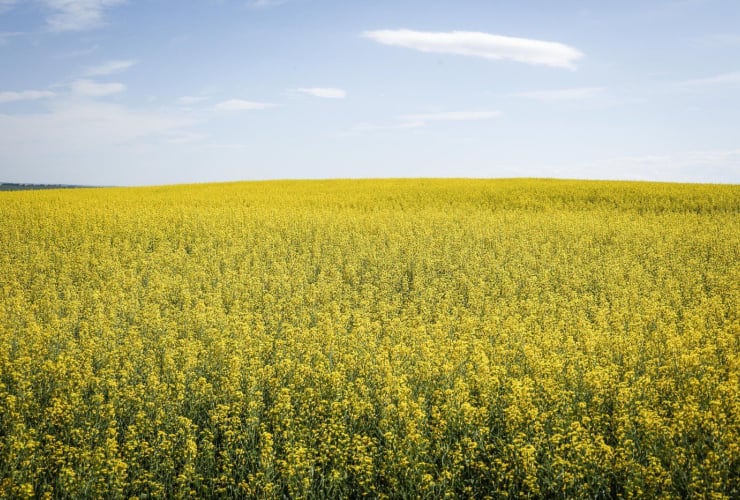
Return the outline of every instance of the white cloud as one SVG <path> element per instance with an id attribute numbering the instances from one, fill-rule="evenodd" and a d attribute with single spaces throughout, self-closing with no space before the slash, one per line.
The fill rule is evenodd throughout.
<path id="1" fill-rule="evenodd" d="M 48 91 L 30 90 L 20 91 L 21 92 L 13 91 L 6 91 L 0 92 L 0 103 L 16 102 L 19 101 L 35 100 L 53 97 L 56 95 L 54 92 Z"/>
<path id="2" fill-rule="evenodd" d="M 104 76 L 122 72 L 137 64 L 137 60 L 112 60 L 96 66 L 89 68 L 84 72 L 85 76 Z"/>
<path id="3" fill-rule="evenodd" d="M 269 103 L 249 101 L 238 99 L 232 99 L 218 103 L 214 109 L 226 111 L 243 111 L 265 109 L 275 106 L 273 104 Z"/>
<path id="4" fill-rule="evenodd" d="M 604 94 L 606 89 L 603 87 L 578 87 L 572 88 L 550 90 L 532 91 L 515 93 L 514 96 L 530 98 L 545 101 L 553 101 L 576 100 L 587 99 L 597 97 Z"/>
<path id="5" fill-rule="evenodd" d="M 381 30 L 364 32 L 363 36 L 387 45 L 409 48 L 430 53 L 453 54 L 479 57 L 491 60 L 499 60 L 503 59 L 532 64 L 569 68 L 575 68 L 575 62 L 584 56 L 580 51 L 570 46 L 555 42 L 504 36 L 480 32 L 455 31 L 449 32 L 424 32 L 402 29 L 400 30 Z"/>
<path id="6" fill-rule="evenodd" d="M 317 87 L 312 88 L 301 88 L 295 89 L 299 92 L 303 93 L 317 97 L 325 98 L 338 99 L 344 99 L 348 93 L 344 90 L 339 88 Z"/>
<path id="7" fill-rule="evenodd" d="M 681 82 L 682 86 L 692 87 L 697 86 L 707 86 L 740 83 L 740 71 L 736 72 L 725 73 L 703 78 L 692 79 Z"/>
<path id="8" fill-rule="evenodd" d="M 210 99 L 210 97 L 206 96 L 183 96 L 178 99 L 181 104 L 189 105 L 194 104 L 195 104 L 206 101 Z"/>
<path id="9" fill-rule="evenodd" d="M 42 0 L 51 12 L 47 19 L 47 24 L 52 31 L 79 31 L 97 28 L 104 25 L 104 14 L 106 9 L 126 2 L 126 0 Z"/>
<path id="10" fill-rule="evenodd" d="M 100 97 L 114 94 L 122 92 L 126 90 L 126 85 L 117 82 L 101 83 L 92 80 L 84 79 L 80 79 L 72 82 L 69 87 L 73 93 L 80 96 L 93 97 Z"/>

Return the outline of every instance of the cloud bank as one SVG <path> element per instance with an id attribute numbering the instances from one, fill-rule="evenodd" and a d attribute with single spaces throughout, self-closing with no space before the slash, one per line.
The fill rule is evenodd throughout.
<path id="1" fill-rule="evenodd" d="M 380 30 L 363 32 L 363 36 L 382 44 L 413 49 L 428 53 L 451 54 L 478 57 L 491 60 L 510 60 L 524 63 L 574 69 L 577 61 L 584 56 L 580 51 L 562 43 L 532 39 L 511 37 L 479 32 L 458 31 L 446 32 L 426 32 L 401 29 L 399 30 Z"/>

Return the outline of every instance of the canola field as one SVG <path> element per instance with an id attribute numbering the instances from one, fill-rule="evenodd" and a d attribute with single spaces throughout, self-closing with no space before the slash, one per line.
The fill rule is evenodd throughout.
<path id="1" fill-rule="evenodd" d="M 538 180 L 368 180 L 364 181 L 281 181 L 161 187 L 0 193 L 0 497 L 17 498 L 445 498 L 740 498 L 740 186 Z"/>

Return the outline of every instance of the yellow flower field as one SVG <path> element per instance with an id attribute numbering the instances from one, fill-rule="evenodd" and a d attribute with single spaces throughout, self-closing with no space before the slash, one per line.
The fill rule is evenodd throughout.
<path id="1" fill-rule="evenodd" d="M 0 497 L 97 498 L 219 497 L 298 498 L 350 497 L 393 498 L 739 498 L 740 487 L 740 186 L 538 180 L 370 180 L 257 182 L 147 188 L 60 190 L 0 193 Z"/>

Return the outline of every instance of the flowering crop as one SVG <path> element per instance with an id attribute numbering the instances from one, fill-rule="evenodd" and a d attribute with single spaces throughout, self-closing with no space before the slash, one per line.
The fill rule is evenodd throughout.
<path id="1" fill-rule="evenodd" d="M 0 497 L 96 498 L 194 497 L 553 498 L 740 498 L 740 186 L 525 180 L 376 180 L 265 182 L 126 189 L 102 189 L 0 193 Z"/>

